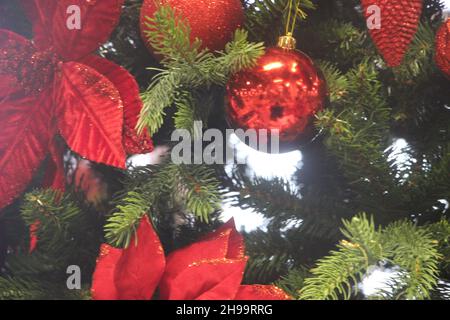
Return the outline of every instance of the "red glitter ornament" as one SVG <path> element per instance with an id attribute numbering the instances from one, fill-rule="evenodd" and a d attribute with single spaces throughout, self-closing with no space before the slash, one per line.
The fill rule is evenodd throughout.
<path id="1" fill-rule="evenodd" d="M 390 67 L 395 67 L 400 65 L 409 46 L 413 39 L 418 27 L 423 5 L 423 0 L 361 0 L 365 16 L 368 19 L 372 17 L 374 12 L 367 9 L 372 6 L 376 6 L 380 9 L 381 19 L 381 28 L 375 28 L 368 30 L 378 49 Z"/>
<path id="2" fill-rule="evenodd" d="M 437 64 L 443 73 L 450 77 L 450 18 L 439 28 L 436 38 L 436 52 L 435 59 Z"/>
<path id="3" fill-rule="evenodd" d="M 138 136 L 135 128 L 142 105 L 136 81 L 126 70 L 103 58 L 91 55 L 101 43 L 106 41 L 118 22 L 124 0 L 58 0 L 20 0 L 32 23 L 34 33 L 33 42 L 8 30 L 0 29 L 0 173 L 0 209 L 9 204 L 25 189 L 47 154 L 51 154 L 51 160 L 47 166 L 46 185 L 60 190 L 63 184 L 62 152 L 55 145 L 55 135 L 60 134 L 71 149 L 89 160 L 125 169 L 127 154 L 149 152 L 154 148 L 147 133 Z M 83 25 L 81 29 L 70 30 L 66 28 L 67 8 L 73 4 L 79 7 Z"/>
<path id="4" fill-rule="evenodd" d="M 313 117 L 316 113 L 324 108 L 328 95 L 326 82 L 321 72 L 307 55 L 297 50 L 289 50 L 278 47 L 267 49 L 266 54 L 259 59 L 257 66 L 249 70 L 245 70 L 234 75 L 229 82 L 227 87 L 229 106 L 227 113 L 229 120 L 234 128 L 251 129 L 279 129 L 281 143 L 290 143 L 310 138 L 310 130 Z"/>
<path id="5" fill-rule="evenodd" d="M 142 36 L 150 51 L 153 51 L 144 34 L 144 30 L 148 30 L 146 17 L 152 17 L 157 10 L 157 2 L 162 5 L 166 4 L 169 5 L 189 23 L 191 30 L 191 41 L 198 37 L 202 42 L 203 48 L 207 48 L 212 51 L 223 50 L 225 46 L 232 38 L 234 31 L 243 25 L 244 21 L 244 11 L 240 0 L 145 0 L 142 6 L 140 24 Z"/>

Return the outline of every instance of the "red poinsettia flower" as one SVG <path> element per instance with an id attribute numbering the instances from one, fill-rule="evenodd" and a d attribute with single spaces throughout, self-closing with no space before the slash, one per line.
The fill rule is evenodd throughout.
<path id="1" fill-rule="evenodd" d="M 242 236 L 236 231 L 233 219 L 216 231 L 208 235 L 200 241 L 172 253 L 166 259 L 160 241 L 147 216 L 142 219 L 136 234 L 137 238 L 132 239 L 130 246 L 126 249 L 117 249 L 106 244 L 102 245 L 93 278 L 92 291 L 93 300 L 147 300 L 152 298 L 157 287 L 159 287 L 160 298 L 166 300 L 286 300 L 292 298 L 281 289 L 272 285 L 241 285 L 247 258 L 244 254 L 244 244 Z"/>
<path id="2" fill-rule="evenodd" d="M 91 54 L 106 41 L 118 22 L 124 0 L 57 0 L 22 0 L 24 7 L 33 24 L 34 35 L 33 42 L 7 30 L 0 30 L 0 208 L 9 204 L 24 190 L 48 152 L 52 155 L 54 170 L 61 169 L 62 156 L 54 145 L 56 134 L 60 134 L 71 149 L 84 157 L 96 162 L 121 168 L 125 167 L 127 154 L 149 152 L 152 148 L 150 137 L 146 134 L 138 136 L 135 128 L 142 105 L 139 95 L 139 88 L 133 77 L 124 69 L 105 59 Z M 79 12 L 80 29 L 74 28 L 67 22 Z"/>

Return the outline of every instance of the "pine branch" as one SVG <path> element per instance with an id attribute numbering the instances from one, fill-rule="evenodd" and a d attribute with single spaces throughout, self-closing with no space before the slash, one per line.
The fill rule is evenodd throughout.
<path id="1" fill-rule="evenodd" d="M 174 67 L 185 62 L 189 64 L 194 64 L 200 58 L 198 57 L 207 53 L 201 50 L 201 40 L 197 39 L 191 43 L 191 32 L 189 24 L 169 6 L 159 6 L 153 17 L 145 17 L 146 21 L 145 24 L 147 28 L 144 32 L 148 44 L 152 46 L 154 53 L 162 57 L 161 63 L 166 66 L 170 66 Z"/>
<path id="2" fill-rule="evenodd" d="M 311 270 L 312 277 L 306 278 L 304 287 L 300 291 L 300 299 L 337 299 L 342 298 L 349 299 L 358 293 L 358 282 L 362 279 L 369 267 L 378 263 L 387 261 L 400 268 L 400 277 L 390 282 L 395 294 L 381 292 L 375 296 L 381 298 L 408 299 L 422 299 L 429 298 L 431 293 L 437 286 L 438 274 L 438 263 L 442 257 L 437 248 L 438 243 L 433 237 L 428 228 L 415 226 L 410 221 L 401 221 L 395 222 L 382 230 L 376 230 L 373 220 L 368 220 L 364 214 L 354 218 L 349 222 L 344 222 L 345 227 L 342 232 L 346 239 L 341 241 L 335 250 L 325 257 L 317 262 L 317 267 Z"/>
<path id="3" fill-rule="evenodd" d="M 268 258 L 265 256 L 253 256 L 247 264 L 244 278 L 246 283 L 257 283 L 261 284 L 268 283 L 272 282 L 274 278 L 278 279 L 280 275 L 286 273 L 286 267 L 289 255 L 285 253 L 281 253 L 279 254 L 275 254 Z"/>
<path id="4" fill-rule="evenodd" d="M 434 61 L 434 55 L 435 33 L 432 27 L 428 24 L 420 24 L 414 39 L 407 51 L 402 65 L 394 69 L 394 73 L 396 76 L 398 81 L 410 81 L 419 77 L 423 79 L 429 80 L 429 77 L 437 71 Z"/>
<path id="5" fill-rule="evenodd" d="M 77 242 L 88 239 L 88 235 L 92 227 L 86 214 L 81 211 L 77 204 L 75 204 L 70 194 L 62 194 L 57 191 L 48 189 L 46 190 L 37 190 L 26 194 L 21 210 L 21 215 L 23 219 L 28 226 L 38 223 L 38 227 L 37 236 L 39 240 L 37 250 L 46 254 L 54 257 L 59 261 L 63 261 L 70 259 L 70 255 L 74 255 L 74 252 L 70 252 L 71 249 L 78 247 L 82 249 Z M 81 233 L 84 236 L 80 237 Z"/>
<path id="6" fill-rule="evenodd" d="M 202 221 L 208 221 L 209 215 L 219 208 L 221 200 L 218 182 L 214 175 L 214 171 L 206 166 L 196 165 L 176 165 L 172 163 L 167 163 L 162 165 L 144 168 L 139 171 L 142 176 L 140 180 L 145 181 L 138 185 L 135 181 L 131 181 L 128 192 L 124 194 L 118 203 L 117 209 L 108 220 L 105 226 L 106 237 L 111 244 L 124 247 L 128 246 L 139 222 L 146 213 L 154 215 L 159 213 L 160 202 L 165 202 L 164 206 L 180 207 Z"/>
<path id="7" fill-rule="evenodd" d="M 300 298 L 306 300 L 317 300 L 332 299 L 336 300 L 340 298 L 349 299 L 352 295 L 357 293 L 357 283 L 363 276 L 368 267 L 377 261 L 382 258 L 382 249 L 380 245 L 379 233 L 375 230 L 375 226 L 372 220 L 367 220 L 366 215 L 361 215 L 354 218 L 349 222 L 344 222 L 345 227 L 342 231 L 349 241 L 343 240 L 337 245 L 338 250 L 333 251 L 327 256 L 317 262 L 317 267 L 311 270 L 312 277 L 305 279 L 305 285 L 300 291 Z"/>
<path id="8" fill-rule="evenodd" d="M 352 68 L 361 63 L 366 59 L 375 64 L 382 60 L 378 54 L 374 45 L 367 31 L 357 28 L 353 23 L 340 21 L 333 19 L 323 21 L 323 19 L 312 25 L 305 25 L 301 30 L 301 39 L 304 46 L 307 44 L 308 53 L 311 53 L 315 59 L 331 62 L 344 72 Z"/>
<path id="9" fill-rule="evenodd" d="M 175 128 L 188 130 L 193 138 L 196 139 L 201 138 L 200 128 L 194 126 L 195 121 L 201 121 L 203 127 L 207 127 L 210 114 L 214 107 L 213 95 L 212 90 L 193 91 L 195 92 L 184 91 L 178 92 L 174 102 L 177 109 L 177 111 L 174 116 Z"/>
<path id="10" fill-rule="evenodd" d="M 246 174 L 243 166 L 236 166 L 232 172 L 232 180 L 236 182 L 233 188 L 239 193 L 228 193 L 226 196 L 228 201 L 243 209 L 251 208 L 263 215 L 270 221 L 269 224 L 275 228 L 283 229 L 297 221 L 299 225 L 296 232 L 301 233 L 305 236 L 310 235 L 316 237 L 321 237 L 335 240 L 339 233 L 336 219 L 330 216 L 329 212 L 330 208 L 338 213 L 348 211 L 348 207 L 342 207 L 342 201 L 338 201 L 334 198 L 315 190 L 293 190 L 291 183 L 281 179 L 276 179 L 269 180 L 262 178 L 249 178 Z"/>
<path id="11" fill-rule="evenodd" d="M 179 197 L 184 199 L 186 206 L 186 210 L 203 221 L 208 221 L 208 217 L 211 213 L 220 208 L 221 198 L 219 192 L 219 183 L 214 175 L 214 170 L 205 166 L 186 165 L 176 166 L 179 169 L 175 186 L 175 191 Z"/>
<path id="12" fill-rule="evenodd" d="M 393 176 L 385 152 L 388 145 L 387 137 L 389 132 L 390 110 L 381 91 L 381 83 L 378 79 L 378 73 L 367 60 L 346 74 L 348 85 L 348 92 L 339 103 L 341 111 L 338 115 L 336 110 L 330 109 L 318 114 L 316 125 L 327 133 L 325 144 L 336 157 L 345 173 L 354 186 L 360 187 L 362 192 L 376 193 L 380 195 L 387 190 L 394 191 L 395 187 Z"/>
<path id="13" fill-rule="evenodd" d="M 279 36 L 285 32 L 285 26 L 287 21 L 288 11 L 288 0 L 280 0 L 276 1 L 268 0 L 257 0 L 253 1 L 245 1 L 246 13 L 246 29 L 250 30 L 252 38 L 256 39 L 259 41 L 266 39 L 270 36 L 274 38 Z M 299 10 L 295 12 L 299 21 L 301 20 L 305 20 L 308 15 L 306 11 L 315 9 L 314 3 L 310 0 L 303 0 L 298 2 L 300 5 Z M 293 8 L 292 13 L 294 13 L 295 8 Z M 273 41 L 275 39 L 269 39 L 269 41 Z"/>
<path id="14" fill-rule="evenodd" d="M 141 95 L 144 103 L 138 127 L 141 131 L 148 126 L 150 134 L 156 133 L 162 125 L 165 115 L 164 110 L 175 102 L 180 89 L 194 91 L 203 86 L 209 86 L 213 84 L 224 85 L 231 73 L 253 66 L 256 62 L 257 58 L 263 54 L 264 48 L 262 44 L 255 44 L 247 42 L 247 32 L 237 29 L 233 41 L 226 46 L 225 52 L 218 52 L 217 56 L 207 51 L 199 51 L 200 42 L 196 41 L 192 46 L 190 42 L 189 28 L 180 18 L 175 16 L 169 7 L 161 7 L 151 22 L 157 25 L 148 32 L 147 36 L 152 45 L 156 47 L 158 52 L 165 55 L 163 62 L 169 69 L 160 72 L 153 80 L 150 87 Z M 184 27 L 177 28 L 178 24 Z"/>
<path id="15" fill-rule="evenodd" d="M 306 268 L 302 267 L 301 268 L 297 268 L 290 271 L 287 275 L 280 278 L 275 284 L 282 289 L 291 296 L 296 299 L 300 298 L 299 297 L 299 293 L 298 288 L 304 287 L 304 282 L 306 277 L 310 276 L 309 272 Z"/>
<path id="16" fill-rule="evenodd" d="M 130 244 L 132 236 L 136 231 L 137 226 L 142 217 L 147 213 L 150 208 L 148 201 L 143 199 L 143 198 L 139 192 L 131 191 L 119 202 L 122 204 L 118 204 L 114 213 L 108 220 L 104 227 L 107 241 L 118 246 L 122 245 L 127 248 Z"/>
<path id="17" fill-rule="evenodd" d="M 294 263 L 291 250 L 295 250 L 295 246 L 292 245 L 286 237 L 275 230 L 271 228 L 267 231 L 257 230 L 245 234 L 246 251 L 247 251 L 250 258 L 246 267 L 244 279 L 246 283 L 270 283 L 280 278 L 280 276 L 285 275 Z"/>
<path id="18" fill-rule="evenodd" d="M 217 75 L 214 77 L 216 78 L 215 82 L 222 85 L 226 84 L 228 78 L 231 74 L 236 73 L 243 69 L 251 68 L 255 65 L 259 57 L 264 54 L 264 48 L 263 43 L 252 43 L 248 41 L 248 32 L 243 30 L 237 29 L 234 35 L 233 41 L 227 44 L 224 52 L 219 52 L 219 55 L 212 64 L 212 72 Z"/>
<path id="19" fill-rule="evenodd" d="M 440 269 L 444 272 L 447 277 L 450 275 L 450 222 L 447 220 L 442 219 L 442 220 L 436 223 L 427 226 L 428 233 L 432 235 L 434 239 L 438 242 L 438 250 L 441 254 L 443 258 L 441 262 L 441 267 Z"/>
<path id="20" fill-rule="evenodd" d="M 348 89 L 349 85 L 347 77 L 344 76 L 337 67 L 328 62 L 323 61 L 318 64 L 323 73 L 325 77 L 328 87 L 330 98 L 331 103 L 339 101 L 342 97 L 348 93 Z"/>
<path id="21" fill-rule="evenodd" d="M 194 98 L 190 92 L 184 91 L 176 98 L 174 103 L 177 108 L 177 112 L 176 112 L 174 117 L 175 127 L 178 129 L 184 129 L 189 130 L 190 134 L 195 134 L 194 125 L 194 121 L 200 120 L 196 114 L 196 110 Z"/>
<path id="22" fill-rule="evenodd" d="M 43 287 L 40 283 L 33 281 L 29 279 L 22 279 L 7 277 L 0 277 L 0 300 L 23 300 L 42 299 L 48 295 L 47 288 Z"/>
<path id="23" fill-rule="evenodd" d="M 436 287 L 438 279 L 438 264 L 442 257 L 437 250 L 437 242 L 427 230 L 418 228 L 410 222 L 395 222 L 384 230 L 384 237 L 386 240 L 385 247 L 392 257 L 391 262 L 401 268 L 401 275 L 397 282 L 400 283 L 400 288 L 396 287 L 395 299 L 425 299 L 430 297 L 430 292 Z"/>
<path id="24" fill-rule="evenodd" d="M 73 195 L 69 193 L 65 194 L 52 190 L 35 190 L 25 195 L 21 210 L 21 216 L 28 226 L 37 224 L 37 246 L 33 252 L 28 251 L 27 243 L 16 250 L 14 254 L 8 254 L 3 273 L 0 277 L 0 299 L 77 299 L 84 298 L 85 290 L 69 290 L 66 285 L 67 275 L 66 270 L 69 265 L 77 265 L 83 270 L 91 270 L 98 252 L 99 242 L 96 231 L 96 225 L 90 218 L 89 212 L 80 209 L 73 199 Z M 82 278 L 89 281 L 89 275 Z"/>

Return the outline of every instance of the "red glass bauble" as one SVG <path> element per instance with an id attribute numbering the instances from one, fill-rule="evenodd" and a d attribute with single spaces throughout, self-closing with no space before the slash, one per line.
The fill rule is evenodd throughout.
<path id="1" fill-rule="evenodd" d="M 437 34 L 436 39 L 436 53 L 435 58 L 437 64 L 443 73 L 450 77 L 450 18 L 448 18 L 446 22 L 441 26 Z"/>
<path id="2" fill-rule="evenodd" d="M 142 36 L 150 51 L 153 51 L 143 32 L 149 28 L 145 24 L 149 22 L 145 17 L 152 17 L 157 10 L 157 3 L 169 5 L 183 18 L 189 23 L 191 30 L 191 41 L 198 37 L 202 42 L 203 48 L 207 48 L 212 51 L 223 50 L 228 42 L 232 40 L 233 33 L 244 24 L 244 10 L 240 0 L 144 0 L 141 11 L 140 24 Z"/>
<path id="3" fill-rule="evenodd" d="M 322 73 L 307 55 L 299 51 L 293 50 L 287 50 L 278 47 L 268 49 L 265 55 L 260 58 L 256 67 L 236 74 L 232 77 L 227 87 L 229 106 L 227 113 L 228 118 L 233 128 L 250 129 L 279 129 L 280 143 L 290 143 L 311 138 L 311 126 L 315 114 L 324 108 L 328 97 L 327 85 Z"/>

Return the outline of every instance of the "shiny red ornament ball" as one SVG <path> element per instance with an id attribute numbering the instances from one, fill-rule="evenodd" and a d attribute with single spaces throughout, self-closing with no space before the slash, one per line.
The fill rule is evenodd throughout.
<path id="1" fill-rule="evenodd" d="M 183 18 L 189 23 L 191 30 L 191 42 L 197 38 L 202 40 L 202 48 L 207 48 L 212 51 L 223 50 L 226 44 L 231 41 L 235 30 L 243 26 L 244 22 L 244 10 L 240 0 L 144 0 L 141 11 L 140 24 L 142 37 L 151 52 L 152 50 L 151 46 L 147 41 L 144 32 L 149 29 L 146 24 L 148 21 L 145 17 L 152 17 L 157 10 L 157 3 L 164 5 L 169 5 Z"/>
<path id="2" fill-rule="evenodd" d="M 439 67 L 446 75 L 450 77 L 450 18 L 439 28 L 436 38 L 436 53 L 435 58 L 436 62 Z"/>
<path id="3" fill-rule="evenodd" d="M 256 67 L 235 74 L 231 79 L 227 87 L 229 106 L 227 113 L 228 118 L 233 128 L 250 129 L 265 129 L 269 130 L 278 129 L 280 142 L 289 144 L 311 138 L 311 126 L 315 114 L 324 108 L 328 97 L 327 85 L 322 73 L 307 55 L 297 50 L 289 50 L 276 47 L 269 49 L 259 60 Z"/>

